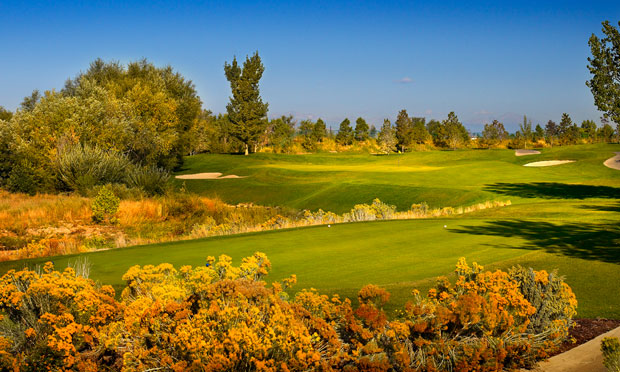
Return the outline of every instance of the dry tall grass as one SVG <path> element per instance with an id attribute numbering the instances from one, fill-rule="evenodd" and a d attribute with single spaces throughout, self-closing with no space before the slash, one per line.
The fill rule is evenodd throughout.
<path id="1" fill-rule="evenodd" d="M 510 205 L 510 201 L 496 201 L 455 208 L 450 207 L 431 209 L 425 204 L 413 205 L 410 210 L 397 212 L 394 207 L 375 200 L 372 205 L 361 204 L 354 207 L 351 212 L 340 215 L 320 210 L 316 212 L 302 212 L 286 209 L 258 206 L 250 204 L 230 205 L 219 200 L 188 194 L 173 194 L 161 197 L 121 201 L 114 224 L 103 225 L 93 222 L 91 209 L 92 199 L 73 195 L 40 195 L 12 194 L 0 190 L 0 261 L 68 254 L 94 250 L 187 239 L 333 223 L 364 221 L 379 219 L 403 219 L 428 218 L 467 213 L 479 210 Z M 383 208 L 380 214 L 375 208 Z"/>

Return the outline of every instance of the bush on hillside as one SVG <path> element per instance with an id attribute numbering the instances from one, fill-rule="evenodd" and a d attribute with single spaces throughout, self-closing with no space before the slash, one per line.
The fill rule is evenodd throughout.
<path id="1" fill-rule="evenodd" d="M 76 191 L 82 195 L 86 195 L 88 191 L 99 185 L 125 183 L 127 173 L 132 167 L 130 160 L 125 156 L 113 151 L 105 151 L 98 147 L 88 145 L 84 146 L 74 146 L 63 152 L 58 156 L 57 167 L 58 176 L 63 183 L 72 191 Z"/>
<path id="2" fill-rule="evenodd" d="M 170 175 L 165 169 L 154 166 L 144 166 L 142 167 L 134 167 L 127 175 L 127 184 L 130 186 L 141 190 L 148 195 L 162 195 L 168 190 Z"/>
<path id="3" fill-rule="evenodd" d="M 93 202 L 91 207 L 93 213 L 92 218 L 94 222 L 99 223 L 109 222 L 114 223 L 115 221 L 115 215 L 118 211 L 120 202 L 119 198 L 115 196 L 113 192 L 106 186 L 105 186 L 100 189 L 98 194 L 95 198 Z"/>

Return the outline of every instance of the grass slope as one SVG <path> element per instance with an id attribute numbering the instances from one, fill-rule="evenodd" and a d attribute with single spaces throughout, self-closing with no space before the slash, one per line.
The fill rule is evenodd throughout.
<path id="1" fill-rule="evenodd" d="M 605 167 L 602 163 L 620 149 L 619 145 L 592 145 L 568 146 L 542 150 L 540 155 L 516 157 L 513 150 L 474 150 L 421 152 L 383 156 L 352 154 L 321 154 L 299 155 L 254 154 L 247 157 L 240 155 L 214 155 L 206 154 L 188 157 L 180 174 L 219 172 L 249 177 L 240 179 L 208 180 L 175 180 L 177 185 L 185 185 L 187 190 L 211 196 L 217 196 L 230 203 L 251 202 L 265 205 L 284 206 L 315 210 L 319 208 L 339 213 L 347 211 L 355 204 L 368 202 L 377 197 L 402 209 L 407 209 L 414 203 L 425 201 L 433 207 L 456 206 L 501 198 L 517 203 L 529 198 L 523 190 L 513 189 L 512 184 L 546 183 L 579 184 L 603 186 L 620 186 L 620 172 Z M 578 160 L 574 163 L 550 167 L 538 168 L 522 167 L 525 163 L 544 160 Z M 555 195 L 539 195 L 542 199 L 551 196 L 564 197 L 560 188 Z"/>

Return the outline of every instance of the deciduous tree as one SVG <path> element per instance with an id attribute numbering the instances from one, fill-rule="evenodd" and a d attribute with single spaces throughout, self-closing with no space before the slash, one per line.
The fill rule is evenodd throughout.
<path id="1" fill-rule="evenodd" d="M 620 125 L 620 33 L 619 29 L 610 24 L 609 21 L 604 21 L 602 30 L 605 37 L 599 39 L 596 35 L 592 34 L 588 43 L 591 49 L 592 57 L 587 59 L 589 63 L 588 68 L 593 78 L 585 83 L 590 88 L 593 95 L 595 104 L 599 110 L 603 112 L 605 117 Z M 618 24 L 620 29 L 620 20 Z"/>
<path id="2" fill-rule="evenodd" d="M 392 152 L 396 151 L 397 140 L 395 135 L 395 131 L 390 122 L 389 119 L 384 119 L 384 122 L 378 135 L 378 141 L 379 145 L 384 153 L 388 154 Z"/>

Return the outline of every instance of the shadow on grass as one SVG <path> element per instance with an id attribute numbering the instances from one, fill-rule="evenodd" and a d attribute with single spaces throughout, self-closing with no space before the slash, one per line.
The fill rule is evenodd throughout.
<path id="1" fill-rule="evenodd" d="M 593 211 L 614 212 L 619 212 L 620 214 L 620 203 L 619 203 L 615 205 L 584 205 L 579 207 L 582 209 L 593 210 Z"/>
<path id="2" fill-rule="evenodd" d="M 532 183 L 497 183 L 484 186 L 485 191 L 501 194 L 526 198 L 564 199 L 581 199 L 593 198 L 620 199 L 620 188 L 605 186 L 599 186 L 546 182 L 536 182 Z"/>
<path id="3" fill-rule="evenodd" d="M 493 221 L 481 226 L 464 226 L 458 229 L 449 229 L 450 232 L 465 234 L 511 237 L 517 237 L 525 240 L 522 246 L 497 246 L 503 248 L 512 248 L 532 250 L 541 250 L 546 252 L 584 259 L 620 264 L 620 223 L 605 223 L 601 224 L 587 223 L 579 223 L 557 224 L 547 222 L 535 221 L 506 220 L 502 221 Z"/>

